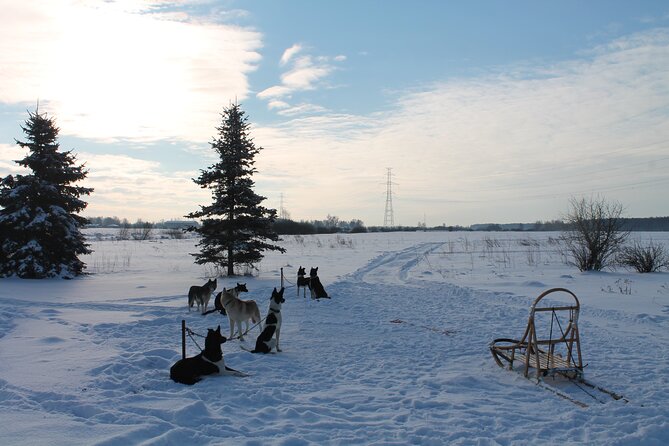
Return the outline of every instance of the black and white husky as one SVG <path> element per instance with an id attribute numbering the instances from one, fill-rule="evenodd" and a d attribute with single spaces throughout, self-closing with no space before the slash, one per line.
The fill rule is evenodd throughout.
<path id="1" fill-rule="evenodd" d="M 191 385 L 196 383 L 201 380 L 203 376 L 216 374 L 220 375 L 247 376 L 247 374 L 230 368 L 225 365 L 221 345 L 228 340 L 220 333 L 220 324 L 216 330 L 209 329 L 205 341 L 205 349 L 199 354 L 193 357 L 181 359 L 174 364 L 170 369 L 170 378 L 176 382 Z"/>
<path id="2" fill-rule="evenodd" d="M 205 314 L 207 306 L 212 294 L 215 290 L 217 286 L 217 279 L 209 279 L 205 285 L 201 286 L 191 286 L 188 293 L 188 305 L 189 313 L 195 302 L 197 306 L 199 312 L 202 305 L 202 314 Z"/>
<path id="3" fill-rule="evenodd" d="M 252 353 L 270 353 L 276 346 L 277 342 L 274 336 L 276 332 L 277 324 L 277 318 L 273 313 L 267 316 L 265 322 L 265 326 L 261 334 L 257 337 L 256 342 L 255 349 L 249 351 Z"/>
<path id="4" fill-rule="evenodd" d="M 304 267 L 300 266 L 298 269 L 297 278 L 297 295 L 299 298 L 299 292 L 301 287 L 303 290 L 303 297 L 306 298 L 306 291 L 309 286 L 310 278 L 306 277 L 306 272 Z"/>
<path id="5" fill-rule="evenodd" d="M 275 348 L 277 352 L 281 352 L 279 344 L 282 319 L 281 310 L 281 306 L 286 300 L 283 298 L 284 288 L 278 291 L 274 287 L 270 301 L 268 314 L 265 320 L 265 326 L 262 332 L 258 337 L 256 341 L 255 349 L 250 351 L 253 353 L 269 353 Z"/>
<path id="6" fill-rule="evenodd" d="M 318 276 L 318 267 L 314 268 L 312 267 L 310 271 L 309 286 L 311 297 L 313 299 L 330 298 L 324 288 Z"/>

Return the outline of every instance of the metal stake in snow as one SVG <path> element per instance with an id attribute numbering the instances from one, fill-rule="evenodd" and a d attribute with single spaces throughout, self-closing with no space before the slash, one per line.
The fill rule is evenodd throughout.
<path id="1" fill-rule="evenodd" d="M 185 320 L 182 319 L 182 359 L 186 359 L 186 325 Z"/>

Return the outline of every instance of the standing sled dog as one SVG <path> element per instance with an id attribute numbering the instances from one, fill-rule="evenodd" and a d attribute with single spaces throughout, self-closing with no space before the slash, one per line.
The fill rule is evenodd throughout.
<path id="1" fill-rule="evenodd" d="M 223 291 L 218 293 L 214 299 L 214 304 L 215 308 L 211 310 L 204 312 L 203 315 L 209 314 L 218 311 L 223 315 L 228 315 L 222 302 L 222 295 L 225 293 L 231 293 L 235 298 L 239 298 L 239 293 L 244 292 L 249 292 L 245 284 L 241 284 L 237 283 L 235 287 L 229 290 L 223 289 Z"/>
<path id="2" fill-rule="evenodd" d="M 188 306 L 189 312 L 192 307 L 196 302 L 198 311 L 200 311 L 200 307 L 202 307 L 201 314 L 205 314 L 208 303 L 210 299 L 211 295 L 215 290 L 217 286 L 217 279 L 209 279 L 205 285 L 201 286 L 191 286 L 188 293 Z"/>
<path id="3" fill-rule="evenodd" d="M 220 324 L 216 330 L 209 329 L 205 341 L 205 349 L 199 354 L 193 357 L 181 359 L 174 364 L 170 369 L 170 378 L 176 382 L 191 385 L 196 383 L 201 380 L 203 376 L 216 374 L 221 375 L 248 376 L 247 374 L 227 367 L 224 360 L 221 345 L 228 340 L 220 333 Z"/>
<path id="4" fill-rule="evenodd" d="M 233 338 L 236 323 L 239 328 L 239 339 L 243 341 L 243 335 L 249 331 L 249 319 L 255 324 L 260 324 L 260 331 L 263 329 L 261 321 L 259 309 L 257 303 L 253 300 L 244 301 L 238 298 L 239 290 L 246 290 L 245 284 L 238 284 L 235 288 L 228 290 L 225 289 L 216 296 L 216 301 L 220 300 L 220 303 L 227 313 L 230 325 L 230 338 Z M 246 322 L 246 331 L 242 333 L 242 322 Z"/>
<path id="5" fill-rule="evenodd" d="M 306 291 L 308 287 L 309 289 L 310 278 L 306 277 L 306 272 L 304 267 L 300 266 L 298 269 L 297 278 L 297 295 L 299 298 L 299 292 L 301 287 L 303 290 L 303 297 L 306 298 Z"/>

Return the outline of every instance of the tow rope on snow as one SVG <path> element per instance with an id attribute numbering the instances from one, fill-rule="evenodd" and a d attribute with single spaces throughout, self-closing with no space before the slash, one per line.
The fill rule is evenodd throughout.
<path id="1" fill-rule="evenodd" d="M 443 329 L 423 325 L 419 325 L 399 319 L 389 321 L 392 323 L 397 324 L 406 324 L 412 326 L 421 328 L 438 333 L 444 335 L 448 336 L 452 335 L 457 332 L 453 330 Z"/>

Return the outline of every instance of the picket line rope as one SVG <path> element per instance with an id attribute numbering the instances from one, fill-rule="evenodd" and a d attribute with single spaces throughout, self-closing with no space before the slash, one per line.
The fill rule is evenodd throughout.
<path id="1" fill-rule="evenodd" d="M 187 333 L 191 339 L 193 341 L 200 351 L 204 351 L 203 350 L 193 336 L 197 336 L 206 339 L 206 336 L 197 333 L 188 327 L 185 327 Z M 258 326 L 264 321 L 266 322 L 267 316 L 265 318 L 261 318 L 259 322 L 249 328 L 241 334 L 235 337 L 227 339 L 228 341 L 233 340 L 238 340 L 242 337 L 247 334 L 253 329 Z"/>

